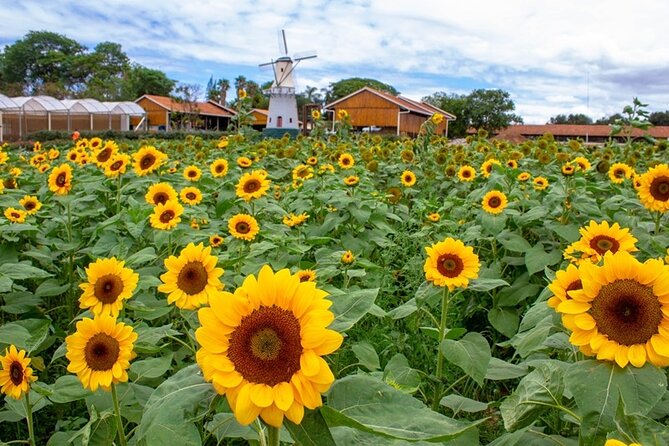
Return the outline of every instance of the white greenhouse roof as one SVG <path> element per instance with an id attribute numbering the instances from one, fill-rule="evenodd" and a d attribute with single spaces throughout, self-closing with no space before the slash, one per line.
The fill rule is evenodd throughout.
<path id="1" fill-rule="evenodd" d="M 15 103 L 12 99 L 4 95 L 0 94 L 0 111 L 7 110 L 17 110 L 19 107 L 19 105 Z"/>
<path id="2" fill-rule="evenodd" d="M 120 114 L 134 116 L 143 116 L 147 113 L 143 108 L 134 102 L 125 101 L 123 102 L 104 102 L 103 104 L 109 109 L 111 114 Z"/>
<path id="3" fill-rule="evenodd" d="M 35 96 L 33 97 L 16 97 L 11 99 L 25 112 L 30 113 L 58 112 L 67 113 L 68 110 L 66 106 L 59 100 L 49 96 Z"/>
<path id="4" fill-rule="evenodd" d="M 67 108 L 71 114 L 110 114 L 110 110 L 101 102 L 94 99 L 76 99 L 74 100 L 63 100 L 61 101 Z"/>

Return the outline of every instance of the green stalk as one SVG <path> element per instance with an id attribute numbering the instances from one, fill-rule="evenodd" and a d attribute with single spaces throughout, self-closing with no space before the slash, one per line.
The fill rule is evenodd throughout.
<path id="1" fill-rule="evenodd" d="M 112 397 L 117 424 L 117 428 L 120 446 L 127 446 L 127 443 L 124 431 L 122 417 L 121 419 L 120 407 L 117 395 L 115 383 L 111 383 L 111 389 Z"/>
<path id="2" fill-rule="evenodd" d="M 267 446 L 279 446 L 280 444 L 280 432 L 278 428 L 271 426 L 267 425 L 268 433 L 268 439 Z"/>
<path id="3" fill-rule="evenodd" d="M 120 173 L 119 174 L 117 178 L 117 186 L 116 207 L 116 214 L 119 214 L 121 209 L 121 195 L 122 177 Z"/>
<path id="4" fill-rule="evenodd" d="M 29 444 L 32 446 L 36 446 L 35 440 L 33 420 L 32 407 L 29 401 L 29 389 L 25 395 L 24 402 L 23 400 L 26 413 L 26 417 L 28 426 L 29 440 Z"/>
<path id="5" fill-rule="evenodd" d="M 438 342 L 437 363 L 435 376 L 436 380 L 434 397 L 432 404 L 432 410 L 437 411 L 439 407 L 441 396 L 441 390 L 442 386 L 441 382 L 441 378 L 443 370 L 443 364 L 444 358 L 440 347 L 443 340 L 446 327 L 448 309 L 449 299 L 449 292 L 448 287 L 444 287 L 442 298 L 441 315 L 440 323 L 438 329 Z"/>
<path id="6" fill-rule="evenodd" d="M 656 235 L 659 234 L 660 230 L 660 224 L 663 213 L 659 211 L 655 213 L 655 233 Z"/>

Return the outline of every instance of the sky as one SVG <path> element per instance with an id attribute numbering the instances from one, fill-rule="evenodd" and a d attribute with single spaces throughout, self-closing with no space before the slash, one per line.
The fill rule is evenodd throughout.
<path id="1" fill-rule="evenodd" d="M 295 69 L 295 81 L 298 92 L 309 86 L 325 89 L 332 82 L 351 77 L 372 78 L 394 86 L 402 95 L 416 100 L 439 91 L 449 94 L 468 94 L 475 89 L 501 89 L 508 92 L 525 124 L 541 124 L 558 114 L 582 113 L 596 119 L 619 112 L 637 96 L 652 111 L 669 110 L 669 51 L 665 30 L 669 16 L 669 2 L 658 0 L 562 0 L 558 1 L 516 0 L 343 0 L 108 0 L 86 1 L 62 0 L 0 0 L 0 48 L 13 43 L 32 30 L 58 32 L 90 48 L 103 41 L 119 43 L 132 61 L 164 72 L 172 79 L 188 84 L 200 84 L 203 92 L 210 76 L 231 80 L 241 75 L 260 84 L 273 80 L 273 72 L 257 67 L 280 56 L 277 34 L 285 29 L 289 56 L 314 51 L 319 57 L 302 61 Z"/>

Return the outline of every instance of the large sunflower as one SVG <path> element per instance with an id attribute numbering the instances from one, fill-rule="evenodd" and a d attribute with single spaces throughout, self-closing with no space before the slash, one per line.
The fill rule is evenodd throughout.
<path id="1" fill-rule="evenodd" d="M 219 259 L 211 254 L 211 247 L 204 247 L 202 243 L 196 245 L 190 242 L 180 253 L 178 257 L 171 256 L 164 260 L 164 264 L 168 271 L 160 276 L 162 283 L 157 290 L 167 294 L 167 300 L 170 304 L 174 303 L 177 307 L 188 310 L 196 309 L 210 302 L 221 299 L 220 294 L 223 287 L 220 277 L 223 273 L 223 269 L 215 267 Z"/>
<path id="2" fill-rule="evenodd" d="M 591 163 L 584 157 L 577 157 L 571 162 L 575 164 L 576 164 L 581 171 L 587 171 L 591 169 Z"/>
<path id="3" fill-rule="evenodd" d="M 135 153 L 132 156 L 134 160 L 134 171 L 139 176 L 143 176 L 151 173 L 158 169 L 168 158 L 167 155 L 156 148 L 152 146 L 143 146 Z"/>
<path id="4" fill-rule="evenodd" d="M 108 140 L 104 145 L 94 152 L 93 157 L 95 164 L 99 167 L 104 167 L 109 160 L 112 159 L 118 150 L 118 145 L 114 141 Z"/>
<path id="5" fill-rule="evenodd" d="M 637 240 L 630 232 L 629 228 L 621 228 L 617 222 L 610 226 L 608 222 L 604 221 L 598 224 L 592 219 L 588 225 L 579 229 L 581 237 L 575 245 L 575 249 L 584 253 L 593 254 L 592 251 L 597 254 L 596 259 L 600 258 L 608 251 L 615 253 L 619 251 L 623 251 L 632 252 L 637 251 L 636 244 Z"/>
<path id="6" fill-rule="evenodd" d="M 480 267 L 479 258 L 474 252 L 472 247 L 466 246 L 461 241 L 449 237 L 442 241 L 425 248 L 428 255 L 424 265 L 424 270 L 427 280 L 438 286 L 447 286 L 451 292 L 457 287 L 467 288 L 469 279 L 474 279 L 478 277 L 478 272 Z"/>
<path id="7" fill-rule="evenodd" d="M 499 214 L 503 212 L 508 203 L 506 195 L 502 192 L 493 190 L 489 192 L 483 197 L 482 202 L 482 207 L 485 212 L 492 214 Z"/>
<path id="8" fill-rule="evenodd" d="M 236 195 L 248 202 L 254 199 L 264 196 L 267 192 L 270 186 L 270 180 L 267 179 L 267 173 L 262 170 L 254 170 L 254 171 L 243 174 L 238 183 L 236 189 Z"/>
<path id="9" fill-rule="evenodd" d="M 180 191 L 179 196 L 184 203 L 191 205 L 197 205 L 202 201 L 203 197 L 202 192 L 196 187 L 190 186 L 192 187 L 186 187 Z"/>
<path id="10" fill-rule="evenodd" d="M 611 181 L 616 184 L 620 184 L 624 182 L 625 179 L 631 179 L 634 174 L 634 169 L 625 163 L 615 163 L 609 168 L 608 175 Z"/>
<path id="11" fill-rule="evenodd" d="M 641 203 L 647 208 L 654 211 L 665 212 L 669 211 L 669 165 L 665 164 L 660 164 L 650 169 L 640 177 L 640 186 L 637 190 Z"/>
<path id="12" fill-rule="evenodd" d="M 5 217 L 12 223 L 24 223 L 28 214 L 25 210 L 9 207 L 4 212 Z"/>
<path id="13" fill-rule="evenodd" d="M 481 172 L 484 177 L 487 178 L 490 176 L 493 170 L 493 165 L 496 165 L 501 166 L 501 165 L 500 161 L 494 158 L 491 158 L 482 163 L 481 168 Z"/>
<path id="14" fill-rule="evenodd" d="M 292 171 L 292 178 L 295 180 L 306 180 L 311 178 L 314 176 L 314 172 L 313 168 L 308 165 L 302 164 L 298 164 Z"/>
<path id="15" fill-rule="evenodd" d="M 184 210 L 184 208 L 175 200 L 170 200 L 163 204 L 159 204 L 154 207 L 154 211 L 150 218 L 150 223 L 153 228 L 167 230 L 176 227 L 181 220 L 181 216 Z"/>
<path id="16" fill-rule="evenodd" d="M 38 379 L 33 374 L 33 370 L 29 366 L 31 359 L 27 357 L 25 350 L 18 350 L 14 345 L 10 345 L 6 351 L 4 356 L 0 355 L 0 364 L 2 368 L 0 370 L 0 391 L 5 394 L 17 400 L 21 398 L 23 394 L 29 392 L 30 383 Z"/>
<path id="17" fill-rule="evenodd" d="M 544 177 L 538 176 L 540 177 L 535 177 L 533 181 L 533 185 L 535 190 L 540 191 L 547 189 L 549 184 L 548 180 Z"/>
<path id="18" fill-rule="evenodd" d="M 145 199 L 148 204 L 155 206 L 160 204 L 164 204 L 171 200 L 177 200 L 178 195 L 174 188 L 168 183 L 162 182 L 151 185 L 145 195 Z"/>
<path id="19" fill-rule="evenodd" d="M 67 164 L 63 164 L 51 170 L 48 180 L 49 189 L 57 195 L 64 195 L 68 194 L 72 187 L 72 168 Z"/>
<path id="20" fill-rule="evenodd" d="M 344 153 L 339 156 L 338 161 L 339 166 L 343 169 L 348 169 L 353 167 L 355 163 L 355 160 L 351 154 L 348 153 Z"/>
<path id="21" fill-rule="evenodd" d="M 281 427 L 284 417 L 297 424 L 303 420 L 304 408 L 314 409 L 322 405 L 321 393 L 327 391 L 333 382 L 334 377 L 327 363 L 322 357 L 337 350 L 343 341 L 341 334 L 327 328 L 334 319 L 333 313 L 328 309 L 332 303 L 326 299 L 327 293 L 317 288 L 314 282 L 302 282 L 286 268 L 275 273 L 266 264 L 260 271 L 257 277 L 250 275 L 233 294 L 224 292 L 223 298 L 211 300 L 211 307 L 199 309 L 198 314 L 201 325 L 196 332 L 196 338 L 201 347 L 195 356 L 206 380 L 211 382 L 218 393 L 226 395 L 229 404 L 238 422 L 247 426 L 259 416 L 270 426 Z"/>
<path id="22" fill-rule="evenodd" d="M 458 173 L 458 178 L 462 181 L 470 182 L 474 180 L 476 176 L 476 171 L 472 166 L 466 165 L 464 165 L 459 168 Z"/>
<path id="23" fill-rule="evenodd" d="M 412 187 L 416 182 L 416 175 L 412 171 L 406 170 L 402 172 L 401 179 L 401 183 L 406 187 Z"/>
<path id="24" fill-rule="evenodd" d="M 42 203 L 38 200 L 36 196 L 26 195 L 18 202 L 24 209 L 28 215 L 32 215 L 38 212 L 42 208 Z"/>
<path id="25" fill-rule="evenodd" d="M 210 167 L 210 170 L 213 177 L 222 177 L 226 175 L 228 171 L 228 161 L 224 159 L 220 158 L 213 161 Z"/>
<path id="26" fill-rule="evenodd" d="M 245 156 L 242 156 L 237 159 L 237 163 L 239 167 L 245 168 L 250 167 L 253 163 L 253 161 L 249 158 Z"/>
<path id="27" fill-rule="evenodd" d="M 139 275 L 131 269 L 124 266 L 124 262 L 113 257 L 106 259 L 98 259 L 86 267 L 87 282 L 78 285 L 84 291 L 79 299 L 81 309 L 90 309 L 94 315 L 109 314 L 116 318 L 123 306 L 123 301 L 130 298 L 137 286 Z"/>
<path id="28" fill-rule="evenodd" d="M 127 166 L 130 162 L 130 156 L 126 154 L 120 154 L 118 153 L 109 160 L 105 166 L 104 174 L 108 177 L 116 177 L 121 174 L 125 174 Z"/>
<path id="29" fill-rule="evenodd" d="M 190 165 L 185 168 L 183 173 L 183 177 L 188 181 L 194 182 L 199 180 L 200 179 L 202 174 L 201 169 L 194 165 Z"/>
<path id="30" fill-rule="evenodd" d="M 65 339 L 67 350 L 66 357 L 70 362 L 67 368 L 69 372 L 76 374 L 84 387 L 94 391 L 101 387 L 108 391 L 112 383 L 127 382 L 128 378 L 127 369 L 135 355 L 133 349 L 137 336 L 132 327 L 123 323 L 116 323 L 116 319 L 106 314 L 100 314 L 93 319 L 85 318 L 76 323 L 76 332 Z"/>
<path id="31" fill-rule="evenodd" d="M 648 362 L 661 367 L 669 366 L 669 287 L 669 270 L 660 259 L 652 259 L 642 263 L 637 260 L 628 252 L 620 251 L 616 253 L 606 253 L 602 267 L 586 262 L 579 267 L 579 274 L 583 289 L 568 292 L 568 299 L 557 305 L 557 311 L 563 314 L 563 324 L 572 331 L 570 342 L 580 348 L 584 353 L 605 360 L 614 361 L 622 368 L 629 363 L 638 368 Z"/>
<path id="32" fill-rule="evenodd" d="M 253 216 L 246 214 L 236 214 L 228 221 L 228 228 L 232 236 L 242 240 L 251 241 L 255 238 L 259 231 L 259 226 L 257 221 Z"/>

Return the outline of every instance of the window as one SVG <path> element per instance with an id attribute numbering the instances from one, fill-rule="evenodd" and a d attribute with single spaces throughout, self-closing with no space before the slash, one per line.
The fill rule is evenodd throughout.
<path id="1" fill-rule="evenodd" d="M 278 116 L 277 119 L 277 127 L 280 128 L 282 127 L 282 116 Z"/>

